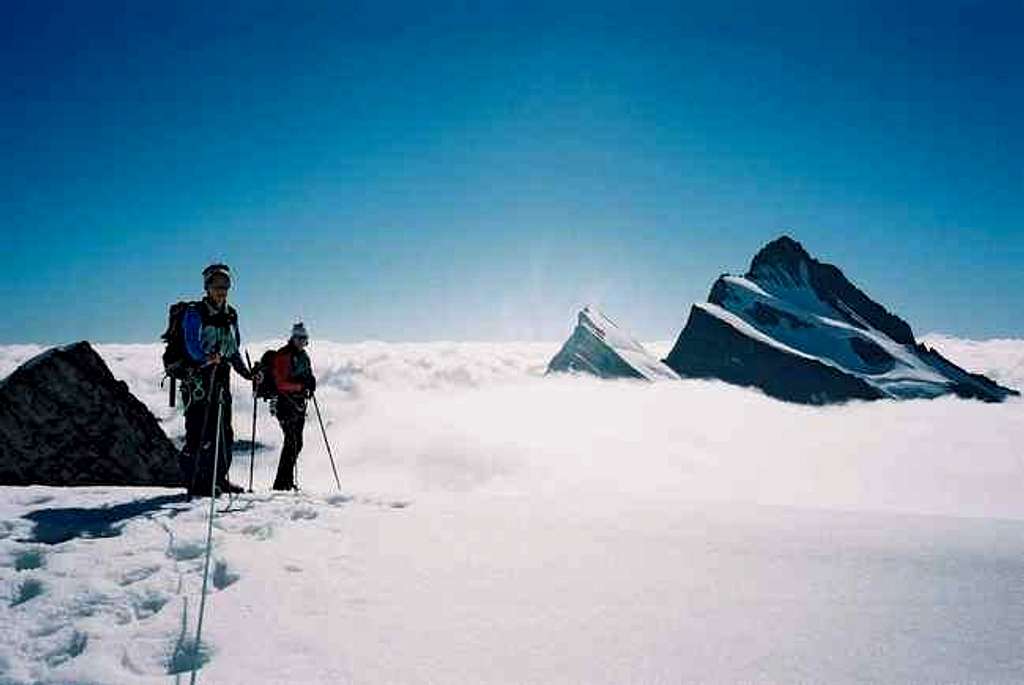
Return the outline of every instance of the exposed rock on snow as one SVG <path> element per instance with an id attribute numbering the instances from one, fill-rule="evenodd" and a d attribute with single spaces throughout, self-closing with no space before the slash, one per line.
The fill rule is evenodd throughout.
<path id="1" fill-rule="evenodd" d="M 631 378 L 648 380 L 679 379 L 677 374 L 644 349 L 642 345 L 623 332 L 616 324 L 592 306 L 587 306 L 579 313 L 577 326 L 571 336 L 551 361 L 548 368 L 548 372 L 584 372 L 604 378 Z"/>
<path id="2" fill-rule="evenodd" d="M 86 341 L 51 349 L 29 360 L 0 382 L 0 485 L 42 484 L 53 485 L 177 485 L 179 480 L 177 451 L 146 406 L 133 396 L 124 382 L 116 380 L 102 359 Z"/>
<path id="3" fill-rule="evenodd" d="M 799 243 L 784 235 L 763 248 L 754 258 L 745 277 L 722 275 L 713 285 L 707 303 L 696 304 L 665 363 L 683 376 L 720 379 L 734 384 L 759 387 L 768 394 L 785 400 L 817 404 L 855 399 L 903 398 L 929 398 L 949 394 L 995 402 L 1017 393 L 980 374 L 971 374 L 915 340 L 911 327 L 852 284 L 836 266 L 813 259 Z"/>

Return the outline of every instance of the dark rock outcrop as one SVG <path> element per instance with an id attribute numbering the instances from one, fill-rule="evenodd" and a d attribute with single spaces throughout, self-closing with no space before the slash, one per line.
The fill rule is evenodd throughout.
<path id="1" fill-rule="evenodd" d="M 175 486 L 179 485 L 178 453 L 146 406 L 133 396 L 124 382 L 116 380 L 103 360 L 86 341 L 51 349 L 25 363 L 0 382 L 0 484 Z"/>
<path id="2" fill-rule="evenodd" d="M 785 235 L 765 246 L 753 259 L 745 276 L 722 275 L 713 285 L 706 305 L 694 305 L 686 325 L 664 362 L 682 376 L 719 379 L 739 385 L 759 387 L 768 394 L 784 400 L 807 403 L 839 402 L 852 399 L 903 398 L 930 398 L 949 394 L 988 401 L 999 401 L 1018 393 L 983 376 L 965 371 L 936 352 L 917 343 L 909 324 L 876 302 L 848 280 L 838 267 L 817 261 L 797 242 Z"/>

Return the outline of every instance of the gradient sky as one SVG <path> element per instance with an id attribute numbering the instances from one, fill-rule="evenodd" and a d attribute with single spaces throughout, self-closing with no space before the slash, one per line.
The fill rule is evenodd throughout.
<path id="1" fill-rule="evenodd" d="M 169 303 L 201 292 L 200 269 L 211 260 L 226 260 L 237 272 L 233 297 L 249 340 L 284 335 L 294 318 L 303 316 L 315 336 L 339 340 L 560 340 L 569 334 L 577 307 L 593 301 L 640 339 L 674 339 L 692 302 L 704 299 L 718 273 L 744 271 L 760 245 L 786 231 L 912 324 L 917 333 L 940 331 L 967 337 L 1024 336 L 1024 75 L 1024 2 L 927 2 L 560 4 L 516 1 L 499 3 L 5 2 L 0 27 L 0 304 L 0 342 L 156 341 Z"/>

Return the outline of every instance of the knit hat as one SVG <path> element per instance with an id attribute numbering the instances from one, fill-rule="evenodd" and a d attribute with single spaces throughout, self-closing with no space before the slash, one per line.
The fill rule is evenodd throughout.
<path id="1" fill-rule="evenodd" d="M 202 272 L 204 280 L 204 287 L 208 288 L 215 281 L 222 280 L 226 280 L 227 287 L 231 287 L 231 274 L 230 267 L 221 263 L 208 265 Z"/>
<path id="2" fill-rule="evenodd" d="M 299 338 L 308 340 L 309 336 L 304 324 L 301 321 L 294 324 L 291 331 L 291 338 Z"/>

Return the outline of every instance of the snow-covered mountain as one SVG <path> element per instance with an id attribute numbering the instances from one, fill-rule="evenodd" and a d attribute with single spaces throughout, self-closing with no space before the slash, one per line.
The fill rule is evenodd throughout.
<path id="1" fill-rule="evenodd" d="M 745 276 L 722 275 L 713 286 L 707 302 L 694 304 L 685 327 L 664 362 L 682 376 L 720 379 L 734 384 L 759 387 L 768 394 L 786 400 L 818 404 L 853 399 L 908 398 L 931 398 L 947 394 L 996 402 L 1016 393 L 981 375 L 968 372 L 916 340 L 910 326 L 851 283 L 837 266 L 816 261 L 799 243 L 784 235 L 766 246 L 755 256 Z"/>
<path id="2" fill-rule="evenodd" d="M 549 372 L 583 372 L 604 378 L 631 378 L 649 380 L 678 379 L 678 375 L 646 350 L 642 345 L 627 334 L 614 322 L 590 304 L 578 314 L 578 323 L 571 336 L 551 361 L 548 368 Z"/>

